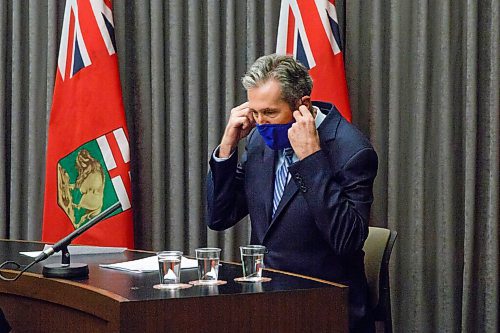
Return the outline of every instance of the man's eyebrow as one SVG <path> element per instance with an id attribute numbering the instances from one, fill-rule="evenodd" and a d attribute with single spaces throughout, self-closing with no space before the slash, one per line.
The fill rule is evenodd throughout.
<path id="1" fill-rule="evenodd" d="M 252 108 L 249 109 L 253 112 L 255 111 L 256 112 L 275 112 L 279 110 L 276 108 L 265 108 L 261 110 L 256 110 Z"/>

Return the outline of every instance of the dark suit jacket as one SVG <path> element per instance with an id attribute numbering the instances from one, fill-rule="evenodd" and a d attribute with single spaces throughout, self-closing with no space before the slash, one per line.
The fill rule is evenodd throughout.
<path id="1" fill-rule="evenodd" d="M 362 248 L 368 233 L 369 212 L 373 199 L 372 188 L 377 169 L 377 156 L 371 144 L 359 130 L 344 119 L 330 103 L 314 102 L 327 116 L 318 129 L 321 150 L 293 164 L 289 168 L 292 178 L 286 186 L 275 216 L 271 219 L 275 170 L 276 152 L 267 147 L 257 130 L 248 135 L 246 150 L 239 165 L 236 152 L 227 160 L 217 163 L 212 157 L 207 182 L 208 227 L 215 230 L 224 230 L 234 225 L 249 213 L 252 227 L 250 243 L 266 245 L 268 252 L 265 257 L 266 267 L 273 268 L 345 284 L 349 286 L 350 314 L 350 325 L 353 332 L 358 325 L 370 324 L 368 309 L 368 290 L 364 269 L 364 254 Z"/>

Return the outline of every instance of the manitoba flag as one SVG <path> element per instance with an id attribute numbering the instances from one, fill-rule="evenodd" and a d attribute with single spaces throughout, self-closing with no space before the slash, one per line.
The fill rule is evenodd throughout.
<path id="1" fill-rule="evenodd" d="M 330 102 L 334 104 L 340 112 L 347 120 L 351 121 L 351 114 L 344 68 L 341 38 L 334 0 L 282 0 L 281 6 L 277 40 L 277 48 L 276 53 L 291 55 L 308 68 L 313 81 L 312 99 Z"/>
<path id="2" fill-rule="evenodd" d="M 105 246 L 121 246 L 133 248 L 133 227 L 131 203 L 130 162 L 128 133 L 125 117 L 118 69 L 111 4 L 110 0 L 66 0 L 53 100 L 49 124 L 46 169 L 46 180 L 42 237 L 43 241 L 54 242 L 87 223 L 92 218 L 118 201 L 122 207 L 110 217 L 98 224 L 76 239 L 75 243 Z"/>

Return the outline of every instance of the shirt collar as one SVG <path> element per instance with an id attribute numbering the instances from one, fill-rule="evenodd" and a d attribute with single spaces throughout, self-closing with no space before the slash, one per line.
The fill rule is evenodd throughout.
<path id="1" fill-rule="evenodd" d="M 315 122 L 316 128 L 320 128 L 319 127 L 326 117 L 326 115 L 322 113 L 320 109 L 316 106 L 313 105 L 312 107 L 316 112 Z"/>

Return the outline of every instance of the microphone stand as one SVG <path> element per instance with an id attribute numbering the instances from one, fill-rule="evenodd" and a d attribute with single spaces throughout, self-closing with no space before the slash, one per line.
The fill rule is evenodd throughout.
<path id="1" fill-rule="evenodd" d="M 59 278 L 68 279 L 79 278 L 83 278 L 88 276 L 89 272 L 87 264 L 81 263 L 70 263 L 70 254 L 66 246 L 61 248 L 62 254 L 62 262 L 59 264 L 47 264 L 43 266 L 42 273 L 44 277 Z"/>
<path id="2" fill-rule="evenodd" d="M 44 260 L 55 253 L 62 251 L 62 260 L 61 264 L 50 264 L 44 265 L 42 272 L 43 276 L 48 277 L 72 279 L 70 278 L 83 278 L 88 276 L 89 272 L 87 264 L 77 263 L 70 263 L 70 254 L 67 248 L 71 241 L 82 234 L 102 220 L 109 216 L 121 207 L 120 201 L 115 203 L 93 218 L 87 223 L 66 236 L 50 247 L 41 252 L 34 260 L 34 261 L 27 266 L 13 278 L 6 278 L 0 274 L 0 279 L 7 281 L 15 281 L 29 268 L 35 264 Z M 22 266 L 12 261 L 8 261 L 0 265 L 0 269 L 8 265 L 12 265 L 18 268 Z"/>

